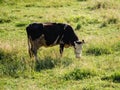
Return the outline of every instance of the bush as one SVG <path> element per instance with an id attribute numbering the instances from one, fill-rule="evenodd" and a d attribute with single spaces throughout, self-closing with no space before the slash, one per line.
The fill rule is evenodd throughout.
<path id="1" fill-rule="evenodd" d="M 66 74 L 65 73 L 64 79 L 67 80 L 78 80 L 82 79 L 89 78 L 96 75 L 95 71 L 93 71 L 85 69 L 74 69 L 74 70 Z"/>

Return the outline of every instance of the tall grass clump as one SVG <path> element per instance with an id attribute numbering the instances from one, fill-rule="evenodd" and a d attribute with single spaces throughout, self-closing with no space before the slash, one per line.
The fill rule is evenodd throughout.
<path id="1" fill-rule="evenodd" d="M 50 57 L 46 57 L 43 59 L 39 59 L 39 62 L 36 62 L 36 68 L 35 66 L 36 71 L 38 71 L 46 69 L 51 69 L 55 67 L 57 61 L 54 59 Z"/>
<path id="2" fill-rule="evenodd" d="M 107 9 L 107 14 L 102 15 L 103 19 L 103 21 L 100 27 L 105 27 L 109 25 L 113 25 L 118 24 L 120 23 L 120 17 L 119 19 L 120 16 L 118 12 L 114 10 L 112 11 L 108 11 Z"/>
<path id="3" fill-rule="evenodd" d="M 74 70 L 64 75 L 64 79 L 67 80 L 82 80 L 83 79 L 92 77 L 96 75 L 96 72 L 92 70 L 86 69 L 81 69 L 75 68 Z"/>
<path id="4" fill-rule="evenodd" d="M 69 23 L 76 24 L 75 26 L 75 30 L 80 30 L 81 28 L 90 24 L 97 24 L 101 22 L 96 18 L 94 18 L 90 16 L 86 16 L 82 15 L 84 16 L 78 15 L 73 15 L 75 16 L 71 16 L 64 19 Z"/>
<path id="5" fill-rule="evenodd" d="M 76 0 L 80 2 L 86 1 L 88 0 Z"/>
<path id="6" fill-rule="evenodd" d="M 114 44 L 113 47 L 114 51 L 119 51 L 120 49 L 120 42 L 118 42 Z"/>
<path id="7" fill-rule="evenodd" d="M 90 5 L 92 6 L 87 7 L 92 10 L 101 9 L 114 9 L 119 8 L 119 4 L 116 2 L 113 1 L 115 0 L 91 0 L 91 4 Z M 94 3 L 93 4 L 93 2 L 94 2 Z"/>
<path id="8" fill-rule="evenodd" d="M 49 56 L 46 57 L 42 59 L 39 59 L 38 63 L 37 61 L 36 63 L 35 70 L 38 71 L 49 69 L 53 69 L 54 68 L 57 66 L 62 67 L 60 66 L 65 67 L 66 67 L 70 65 L 72 63 L 72 59 L 68 58 L 61 58 L 63 59 L 57 58 L 53 58 Z"/>
<path id="9" fill-rule="evenodd" d="M 9 53 L 4 51 L 0 49 L 0 67 L 3 67 L 0 69 L 1 71 L 0 70 L 1 74 L 0 72 L 1 77 L 3 75 L 13 76 L 16 75 L 18 68 L 18 63 L 17 65 L 18 61 L 17 63 L 17 57 L 15 53 L 11 52 Z"/>
<path id="10" fill-rule="evenodd" d="M 25 22 L 19 22 L 14 25 L 17 27 L 24 27 L 28 24 Z"/>
<path id="11" fill-rule="evenodd" d="M 80 30 L 82 26 L 81 25 L 80 23 L 77 23 L 75 30 Z"/>
<path id="12" fill-rule="evenodd" d="M 97 56 L 107 54 L 112 54 L 113 52 L 113 50 L 109 47 L 102 45 L 98 45 L 94 46 L 95 45 L 88 47 L 87 51 L 86 49 L 86 54 L 93 55 Z"/>
<path id="13" fill-rule="evenodd" d="M 0 75 L 1 77 L 4 76 L 18 77 L 22 75 L 23 77 L 25 72 L 30 70 L 33 66 L 33 64 L 31 67 L 31 63 L 33 62 L 26 63 L 28 62 L 23 58 L 18 57 L 17 54 L 19 52 L 13 51 L 6 51 L 8 50 L 5 51 L 1 49 L 0 50 Z"/>
<path id="14" fill-rule="evenodd" d="M 114 72 L 113 74 L 106 76 L 102 77 L 102 80 L 110 80 L 117 83 L 120 83 L 120 72 Z"/>
<path id="15" fill-rule="evenodd" d="M 11 22 L 11 20 L 12 19 L 8 18 L 4 17 L 6 18 L 0 17 L 0 24 L 7 23 Z"/>

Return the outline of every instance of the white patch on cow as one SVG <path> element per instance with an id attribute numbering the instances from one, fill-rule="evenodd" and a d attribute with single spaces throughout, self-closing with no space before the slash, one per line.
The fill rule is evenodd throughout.
<path id="1" fill-rule="evenodd" d="M 66 24 L 65 23 L 64 30 L 66 29 L 68 25 Z"/>
<path id="2" fill-rule="evenodd" d="M 58 40 L 60 36 L 58 36 L 54 42 L 53 45 L 56 45 Z"/>
<path id="3" fill-rule="evenodd" d="M 82 54 L 82 48 L 84 41 L 80 42 L 81 41 L 74 42 L 75 46 L 74 45 L 74 50 L 76 57 L 76 58 L 80 58 Z M 80 43 L 77 43 L 78 42 Z"/>

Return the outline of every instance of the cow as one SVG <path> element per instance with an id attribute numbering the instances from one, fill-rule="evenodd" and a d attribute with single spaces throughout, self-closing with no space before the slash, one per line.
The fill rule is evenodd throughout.
<path id="1" fill-rule="evenodd" d="M 48 47 L 58 45 L 60 46 L 60 55 L 62 56 L 64 48 L 64 47 L 66 48 L 70 46 L 73 46 L 76 57 L 76 58 L 80 58 L 81 56 L 82 51 L 82 47 L 84 43 L 84 40 L 80 41 L 77 36 L 74 32 L 73 28 L 70 25 L 62 23 L 31 23 L 33 24 L 29 24 L 26 28 L 27 35 L 28 39 L 28 49 L 30 57 L 34 56 L 36 61 L 37 60 L 38 60 L 37 54 L 37 50 L 41 47 L 43 46 Z"/>

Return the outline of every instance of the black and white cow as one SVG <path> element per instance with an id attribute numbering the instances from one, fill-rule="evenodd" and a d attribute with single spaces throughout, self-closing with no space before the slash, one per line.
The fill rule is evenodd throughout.
<path id="1" fill-rule="evenodd" d="M 79 40 L 75 33 L 74 32 L 71 26 L 66 24 L 60 23 L 34 23 L 30 24 L 26 29 L 28 38 L 28 45 L 29 53 L 30 57 L 34 56 L 36 60 L 38 60 L 37 55 L 37 50 L 42 46 L 48 47 L 51 46 L 58 45 L 59 43 L 60 47 L 60 51 L 61 57 L 63 52 L 64 47 L 74 46 L 72 47 L 74 47 L 74 51 L 76 56 L 76 58 L 80 58 L 81 56 L 82 50 L 82 46 L 84 42 L 84 40 L 80 41 Z"/>

